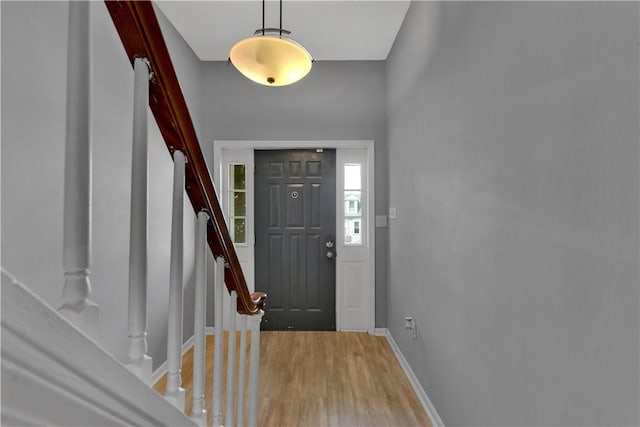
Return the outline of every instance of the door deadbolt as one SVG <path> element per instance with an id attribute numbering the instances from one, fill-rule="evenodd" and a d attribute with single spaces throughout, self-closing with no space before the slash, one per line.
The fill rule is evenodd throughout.
<path id="1" fill-rule="evenodd" d="M 326 253 L 326 257 L 329 259 L 331 259 L 335 257 L 335 254 L 333 250 L 334 246 L 335 246 L 334 241 L 330 240 L 327 240 L 325 243 L 325 247 L 328 249 Z"/>

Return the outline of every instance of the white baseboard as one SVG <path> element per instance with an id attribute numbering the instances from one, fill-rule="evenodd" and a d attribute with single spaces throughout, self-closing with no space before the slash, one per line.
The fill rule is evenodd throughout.
<path id="1" fill-rule="evenodd" d="M 385 335 L 398 361 L 403 369 L 424 409 L 432 423 L 433 427 L 444 427 L 444 423 L 437 412 L 434 406 L 423 387 L 396 343 L 388 329 L 376 328 L 375 335 Z"/>
<path id="2" fill-rule="evenodd" d="M 167 361 L 164 361 L 152 374 L 152 380 L 151 384 L 154 385 L 158 382 L 163 375 L 167 373 Z M 182 345 L 182 357 L 186 353 L 193 344 L 194 340 L 194 334 Z M 215 327 L 208 327 L 208 325 L 205 329 L 205 335 L 213 335 Z"/>
<path id="3" fill-rule="evenodd" d="M 385 336 L 385 338 L 388 334 L 388 330 L 385 328 L 374 328 L 373 335 L 376 336 Z"/>

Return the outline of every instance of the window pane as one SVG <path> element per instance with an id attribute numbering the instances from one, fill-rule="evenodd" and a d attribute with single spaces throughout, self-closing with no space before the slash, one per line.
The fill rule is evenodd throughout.
<path id="1" fill-rule="evenodd" d="M 345 164 L 345 183 L 344 188 L 349 189 L 356 190 L 361 189 L 361 164 Z"/>
<path id="2" fill-rule="evenodd" d="M 344 193 L 345 213 L 345 217 L 357 216 L 361 216 L 361 191 L 345 191 Z"/>
<path id="3" fill-rule="evenodd" d="M 246 239 L 245 226 L 246 218 L 231 218 L 231 227 L 232 239 L 235 244 L 241 243 L 246 243 Z"/>
<path id="4" fill-rule="evenodd" d="M 245 189 L 245 164 L 229 164 L 229 189 L 233 190 L 234 189 Z"/>
<path id="5" fill-rule="evenodd" d="M 246 216 L 246 192 L 233 192 L 233 211 L 231 214 L 234 216 Z"/>
<path id="6" fill-rule="evenodd" d="M 362 192 L 357 190 L 352 190 L 350 191 L 344 191 L 344 215 L 345 221 L 344 225 L 345 229 L 345 245 L 358 245 L 362 244 L 362 203 Z"/>
<path id="7" fill-rule="evenodd" d="M 361 217 L 355 218 L 345 218 L 345 244 L 350 245 L 356 245 L 362 243 L 361 229 L 360 225 L 361 223 Z"/>

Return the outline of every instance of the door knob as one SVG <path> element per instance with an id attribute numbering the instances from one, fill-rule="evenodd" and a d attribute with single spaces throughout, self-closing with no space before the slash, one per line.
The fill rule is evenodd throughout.
<path id="1" fill-rule="evenodd" d="M 332 259 L 334 255 L 332 251 L 327 251 L 326 256 L 327 258 Z"/>

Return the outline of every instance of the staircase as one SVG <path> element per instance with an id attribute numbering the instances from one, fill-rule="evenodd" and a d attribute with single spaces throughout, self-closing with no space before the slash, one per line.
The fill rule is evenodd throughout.
<path id="1" fill-rule="evenodd" d="M 2 423 L 8 425 L 38 424 L 57 425 L 170 425 L 257 426 L 257 414 L 260 326 L 266 294 L 249 292 L 166 45 L 151 1 L 105 1 L 106 5 L 134 71 L 134 94 L 130 234 L 128 314 L 129 346 L 127 361 L 123 366 L 100 346 L 99 329 L 100 307 L 91 300 L 89 258 L 91 243 L 91 190 L 90 101 L 89 2 L 69 2 L 69 19 L 67 76 L 63 268 L 65 272 L 64 304 L 55 311 L 7 271 L 2 270 Z M 148 195 L 147 110 L 152 112 L 173 162 L 170 289 L 169 294 L 167 345 L 167 384 L 164 399 L 152 389 L 152 359 L 147 353 L 147 239 Z M 183 199 L 185 192 L 197 218 L 195 242 L 195 294 L 193 408 L 189 418 L 185 414 L 185 393 L 181 386 L 183 299 L 184 214 Z M 215 338 L 212 414 L 206 414 L 204 399 L 207 268 L 206 251 L 210 251 L 215 260 L 214 300 Z M 223 384 L 223 292 L 230 294 L 228 362 L 227 384 Z M 247 402 L 244 401 L 245 369 L 234 369 L 236 330 L 244 343 L 250 330 L 250 346 L 241 345 L 240 364 L 249 363 Z"/>

